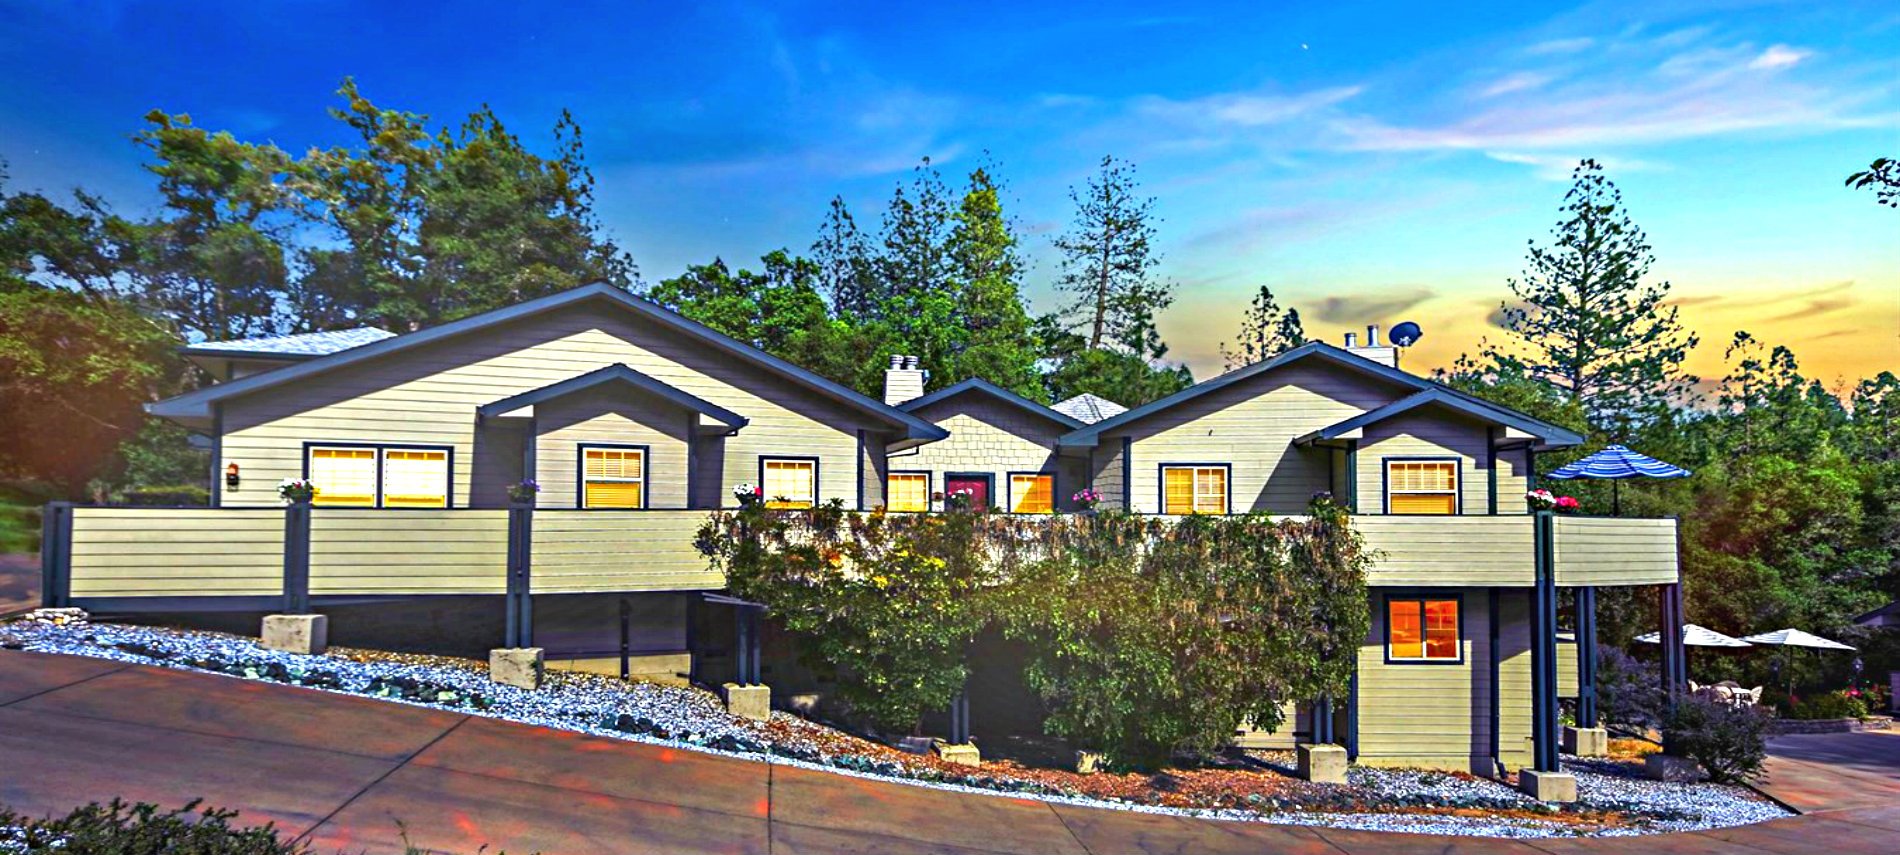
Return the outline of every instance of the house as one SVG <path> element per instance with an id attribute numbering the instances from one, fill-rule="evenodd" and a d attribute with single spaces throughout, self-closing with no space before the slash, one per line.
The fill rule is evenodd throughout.
<path id="1" fill-rule="evenodd" d="M 1048 407 L 978 379 L 931 391 L 915 358 L 894 358 L 882 401 L 866 397 L 615 288 L 595 284 L 402 336 L 371 330 L 201 345 L 187 352 L 222 382 L 152 405 L 151 411 L 212 437 L 215 492 L 211 509 L 48 508 L 48 604 L 151 611 L 432 603 L 456 598 L 507 604 L 507 646 L 542 646 L 553 663 L 661 677 L 697 673 L 695 603 L 724 586 L 691 545 L 708 509 L 732 504 L 734 490 L 758 486 L 775 507 L 807 507 L 834 499 L 853 509 L 942 510 L 941 493 L 1019 514 L 1071 510 L 1076 490 L 1096 490 L 1103 506 L 1147 514 L 1303 513 L 1314 494 L 1327 491 L 1347 506 L 1377 559 L 1367 581 L 1374 627 L 1360 650 L 1352 695 L 1303 705 L 1296 725 L 1304 740 L 1345 745 L 1363 763 L 1469 769 L 1556 768 L 1556 589 L 1578 590 L 1577 664 L 1584 687 L 1592 684 L 1595 586 L 1657 585 L 1679 615 L 1675 521 L 1529 515 L 1522 494 L 1533 485 L 1536 455 L 1580 444 L 1579 435 L 1400 370 L 1394 346 L 1312 342 L 1133 409 L 1087 395 Z M 306 476 L 321 488 L 303 524 L 278 509 L 277 483 Z M 531 511 L 509 509 L 508 488 L 526 479 L 540 484 Z M 1594 724 L 1594 694 L 1585 688 L 1578 701 L 1585 727 Z"/>

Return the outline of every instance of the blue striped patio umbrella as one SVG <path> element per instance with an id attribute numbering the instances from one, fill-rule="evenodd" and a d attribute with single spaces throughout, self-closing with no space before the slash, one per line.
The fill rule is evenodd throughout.
<path id="1" fill-rule="evenodd" d="M 1611 481 L 1613 490 L 1613 515 L 1620 515 L 1620 497 L 1616 484 L 1621 480 L 1635 478 L 1671 479 L 1689 477 L 1690 471 L 1633 451 L 1620 444 L 1613 444 L 1599 451 L 1572 462 L 1550 473 L 1547 477 L 1558 480 L 1589 479 Z"/>

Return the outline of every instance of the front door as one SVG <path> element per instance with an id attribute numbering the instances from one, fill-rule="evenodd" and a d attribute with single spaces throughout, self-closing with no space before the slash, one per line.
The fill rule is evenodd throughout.
<path id="1" fill-rule="evenodd" d="M 984 509 L 991 507 L 991 476 L 984 474 L 964 474 L 948 473 L 945 477 L 946 508 L 950 507 L 949 498 L 966 492 L 970 498 L 970 507 Z"/>

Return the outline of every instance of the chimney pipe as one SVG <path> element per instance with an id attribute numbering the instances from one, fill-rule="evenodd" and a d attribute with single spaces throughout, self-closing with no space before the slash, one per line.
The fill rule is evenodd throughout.
<path id="1" fill-rule="evenodd" d="M 1379 324 L 1370 324 L 1367 328 L 1367 337 L 1366 342 L 1368 347 L 1376 347 L 1380 346 L 1379 338 L 1380 328 Z"/>
<path id="2" fill-rule="evenodd" d="M 927 373 L 919 369 L 919 357 L 908 355 L 891 355 L 890 366 L 886 371 L 884 392 L 885 404 L 893 406 L 921 397 L 924 393 Z"/>
<path id="3" fill-rule="evenodd" d="M 892 354 L 890 357 L 889 369 L 901 369 L 903 366 L 904 356 L 897 354 Z"/>
<path id="4" fill-rule="evenodd" d="M 1350 349 L 1357 347 L 1357 334 L 1349 332 L 1345 334 L 1345 348 Z"/>

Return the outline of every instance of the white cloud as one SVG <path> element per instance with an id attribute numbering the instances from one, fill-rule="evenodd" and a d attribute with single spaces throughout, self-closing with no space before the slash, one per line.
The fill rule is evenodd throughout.
<path id="1" fill-rule="evenodd" d="M 1534 167 L 1534 174 L 1541 179 L 1560 182 L 1569 180 L 1573 170 L 1584 157 L 1573 154 L 1558 154 L 1511 151 L 1486 151 L 1485 156 L 1495 161 Z M 1656 169 L 1660 166 L 1654 162 L 1636 159 L 1597 156 L 1596 160 L 1608 170 L 1618 174 Z"/>
<path id="2" fill-rule="evenodd" d="M 1765 50 L 1749 64 L 1750 68 L 1761 70 L 1777 70 L 1791 67 L 1810 56 L 1811 52 L 1794 48 L 1784 44 L 1775 44 Z"/>
<path id="3" fill-rule="evenodd" d="M 1518 72 L 1501 77 L 1483 89 L 1480 94 L 1482 97 L 1489 98 L 1512 93 L 1537 89 L 1549 83 L 1552 79 L 1549 75 L 1535 72 Z"/>
<path id="4" fill-rule="evenodd" d="M 1363 90 L 1358 86 L 1340 86 L 1291 95 L 1250 93 L 1222 93 L 1186 100 L 1175 100 L 1152 96 L 1139 100 L 1140 111 L 1156 118 L 1209 122 L 1215 124 L 1252 127 L 1280 124 L 1302 117 L 1352 98 Z"/>
<path id="5" fill-rule="evenodd" d="M 1528 55 L 1537 56 L 1566 54 L 1575 53 L 1592 47 L 1595 43 L 1594 39 L 1587 37 L 1568 38 L 1548 40 L 1536 43 L 1525 48 L 1523 52 Z"/>

